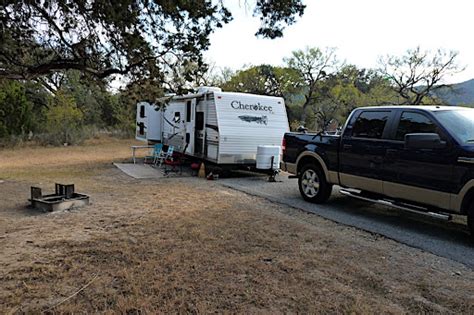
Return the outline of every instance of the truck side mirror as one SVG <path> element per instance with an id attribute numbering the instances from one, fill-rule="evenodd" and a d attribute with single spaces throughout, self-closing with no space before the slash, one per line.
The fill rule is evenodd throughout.
<path id="1" fill-rule="evenodd" d="M 405 135 L 405 148 L 410 149 L 438 149 L 446 147 L 446 142 L 441 140 L 439 135 L 435 133 L 412 133 Z"/>

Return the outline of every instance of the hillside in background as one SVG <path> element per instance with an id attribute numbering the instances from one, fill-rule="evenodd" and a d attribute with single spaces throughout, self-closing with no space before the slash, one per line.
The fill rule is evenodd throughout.
<path id="1" fill-rule="evenodd" d="M 461 83 L 454 84 L 444 88 L 440 89 L 433 93 L 434 95 L 442 100 L 447 104 L 452 105 L 474 105 L 474 79 L 472 79 Z"/>

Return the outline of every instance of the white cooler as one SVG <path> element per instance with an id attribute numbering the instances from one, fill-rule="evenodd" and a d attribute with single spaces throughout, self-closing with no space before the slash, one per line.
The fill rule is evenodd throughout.
<path id="1" fill-rule="evenodd" d="M 280 166 L 280 157 L 281 147 L 279 146 L 265 145 L 261 145 L 257 147 L 256 164 L 256 169 L 264 169 L 268 170 L 271 169 L 278 170 Z M 273 168 L 271 163 L 273 156 Z"/>

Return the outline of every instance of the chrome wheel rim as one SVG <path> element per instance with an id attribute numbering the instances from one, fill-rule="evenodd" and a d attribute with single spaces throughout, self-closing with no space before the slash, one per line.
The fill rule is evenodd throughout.
<path id="1" fill-rule="evenodd" d="M 319 179 L 316 172 L 311 169 L 307 169 L 303 174 L 301 182 L 302 189 L 305 195 L 308 197 L 312 198 L 316 196 L 319 190 Z"/>

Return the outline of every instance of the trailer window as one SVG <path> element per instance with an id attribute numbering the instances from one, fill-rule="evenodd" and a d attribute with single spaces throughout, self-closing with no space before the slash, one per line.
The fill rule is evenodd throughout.
<path id="1" fill-rule="evenodd" d="M 138 123 L 139 131 L 139 135 L 144 135 L 145 133 L 145 126 L 143 122 L 139 122 L 141 123 Z"/>
<path id="2" fill-rule="evenodd" d="M 145 118 L 145 105 L 141 105 L 140 108 L 140 118 Z"/>
<path id="3" fill-rule="evenodd" d="M 204 129 L 204 112 L 196 112 L 196 129 L 201 131 L 202 130 Z"/>
<path id="4" fill-rule="evenodd" d="M 189 122 L 191 121 L 191 117 L 192 111 L 191 112 L 192 105 L 191 107 L 192 103 L 191 101 L 187 101 L 186 106 L 186 121 Z"/>
<path id="5" fill-rule="evenodd" d="M 180 112 L 175 112 L 174 117 L 174 121 L 175 123 L 179 123 L 181 119 L 180 116 Z"/>

